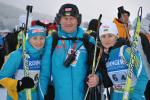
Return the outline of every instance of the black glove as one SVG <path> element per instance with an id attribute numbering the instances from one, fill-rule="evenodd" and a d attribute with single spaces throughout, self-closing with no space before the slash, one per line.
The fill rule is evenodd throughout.
<path id="1" fill-rule="evenodd" d="M 18 80 L 17 87 L 17 91 L 19 92 L 24 89 L 31 88 L 33 88 L 35 84 L 34 83 L 33 79 L 29 77 L 24 77 L 20 80 Z"/>

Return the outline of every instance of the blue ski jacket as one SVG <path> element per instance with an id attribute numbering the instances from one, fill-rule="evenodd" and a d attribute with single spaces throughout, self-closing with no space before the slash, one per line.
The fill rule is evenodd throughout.
<path id="1" fill-rule="evenodd" d="M 41 91 L 43 92 L 42 94 L 43 98 L 46 93 L 48 83 L 50 80 L 50 76 L 52 79 L 54 84 L 55 92 L 55 100 L 83 100 L 85 92 L 84 88 L 85 84 L 85 80 L 86 78 L 88 65 L 87 64 L 87 51 L 84 45 L 83 46 L 83 41 L 79 40 L 71 41 L 73 40 L 58 40 L 58 43 L 51 57 L 52 39 L 52 38 L 50 35 L 47 39 L 45 47 L 45 50 L 42 61 L 42 66 L 40 80 Z M 61 37 L 75 37 L 82 38 L 84 34 L 84 32 L 79 26 L 74 33 L 65 33 L 59 26 L 58 31 L 58 36 Z M 75 59 L 68 67 L 64 66 L 64 63 L 68 56 L 70 54 L 72 50 L 77 50 Z M 90 41 L 93 43 L 96 42 L 93 40 L 95 39 L 91 37 L 89 40 Z M 52 74 L 52 78 L 51 76 Z"/>
<path id="2" fill-rule="evenodd" d="M 0 71 L 0 80 L 2 80 L 6 78 L 14 79 L 17 80 L 21 80 L 24 76 L 23 63 L 22 52 L 23 54 L 22 49 L 22 47 L 17 50 L 13 51 L 10 55 L 8 59 L 4 64 L 2 69 Z M 39 92 L 37 91 L 39 90 L 38 81 L 40 72 L 41 62 L 41 58 L 43 51 L 43 49 L 38 50 L 33 48 L 29 42 L 27 40 L 26 45 L 26 51 L 29 56 L 28 60 L 29 66 L 29 77 L 30 77 L 34 80 L 35 86 L 35 87 L 31 89 L 32 96 L 32 100 L 39 100 L 38 95 Z M 18 99 L 21 100 L 26 100 L 26 95 L 25 90 L 23 90 L 18 93 Z M 7 80 L 6 80 L 5 84 L 8 84 L 13 81 Z M 8 96 L 7 99 L 8 100 L 13 100 L 12 97 Z M 16 88 L 16 83 L 14 86 L 7 87 L 10 88 Z M 13 85 L 13 83 L 11 84 Z M 14 92 L 16 92 L 15 90 Z"/>
<path id="3" fill-rule="evenodd" d="M 111 100 L 122 100 L 123 96 L 124 88 L 127 76 L 128 66 L 128 65 L 130 61 L 131 50 L 130 48 L 126 46 L 124 46 L 110 50 L 108 60 L 106 64 L 107 69 L 109 76 L 113 83 L 113 92 L 111 94 Z M 139 52 L 136 52 L 136 56 L 135 60 L 137 64 L 134 65 L 133 70 L 132 84 L 131 89 L 129 95 L 129 100 L 145 100 L 144 96 L 144 92 L 146 85 L 146 84 L 148 80 L 143 64 L 140 57 Z M 140 67 L 139 69 L 136 67 Z"/>

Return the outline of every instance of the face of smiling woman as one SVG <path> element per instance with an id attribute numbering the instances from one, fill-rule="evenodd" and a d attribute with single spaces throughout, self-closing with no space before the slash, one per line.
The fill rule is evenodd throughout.
<path id="1" fill-rule="evenodd" d="M 100 37 L 102 44 L 104 47 L 104 48 L 108 49 L 113 46 L 115 45 L 117 39 L 116 35 L 109 33 L 107 34 L 105 34 Z"/>
<path id="2" fill-rule="evenodd" d="M 32 39 L 31 37 L 29 41 L 32 46 L 37 49 L 40 49 L 44 47 L 45 39 L 45 37 L 43 36 L 33 36 Z"/>

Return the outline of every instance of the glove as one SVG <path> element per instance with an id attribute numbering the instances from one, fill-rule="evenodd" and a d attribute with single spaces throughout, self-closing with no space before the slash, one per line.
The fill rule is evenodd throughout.
<path id="1" fill-rule="evenodd" d="M 35 84 L 34 83 L 33 79 L 29 77 L 24 77 L 20 80 L 18 80 L 17 87 L 17 91 L 19 92 L 24 89 L 31 88 L 33 88 Z"/>

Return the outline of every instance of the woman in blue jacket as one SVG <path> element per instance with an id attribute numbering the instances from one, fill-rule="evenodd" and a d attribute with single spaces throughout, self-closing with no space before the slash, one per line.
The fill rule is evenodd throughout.
<path id="1" fill-rule="evenodd" d="M 28 37 L 26 41 L 26 53 L 28 57 L 27 60 L 29 68 L 29 75 L 28 77 L 24 77 L 23 59 L 23 52 L 22 47 L 12 52 L 9 57 L 7 61 L 3 64 L 3 68 L 0 71 L 0 81 L 2 85 L 8 89 L 8 94 L 10 94 L 11 95 L 7 97 L 7 100 L 26 100 L 26 90 L 23 89 L 30 88 L 31 90 L 31 99 L 34 100 L 38 100 L 38 92 L 39 88 L 38 83 L 40 71 L 41 65 L 41 61 L 45 39 L 46 34 L 44 28 L 40 26 L 31 26 L 33 27 L 29 27 L 27 34 Z M 12 93 L 17 91 L 18 93 L 18 95 L 13 97 L 11 97 L 14 93 Z"/>
<path id="2" fill-rule="evenodd" d="M 128 66 L 130 61 L 131 53 L 131 48 L 126 45 L 119 45 L 118 41 L 116 40 L 120 40 L 118 38 L 118 32 L 116 27 L 114 23 L 104 23 L 100 28 L 100 33 L 99 31 L 100 39 L 104 48 L 104 52 L 106 55 L 104 62 L 106 66 L 108 74 L 113 84 L 112 90 L 113 90 L 110 97 L 111 100 L 122 100 L 124 92 L 125 86 L 126 81 L 127 77 Z M 145 100 L 144 95 L 144 91 L 146 86 L 147 80 L 148 80 L 146 75 L 145 70 L 140 59 L 140 56 L 138 52 L 136 50 L 135 54 L 136 58 L 134 63 L 133 70 L 132 83 L 129 94 L 129 100 Z M 141 67 L 139 69 L 141 68 L 141 70 L 136 70 L 137 67 Z M 138 73 L 139 75 L 136 74 Z M 136 61 L 136 65 L 135 63 Z"/>

